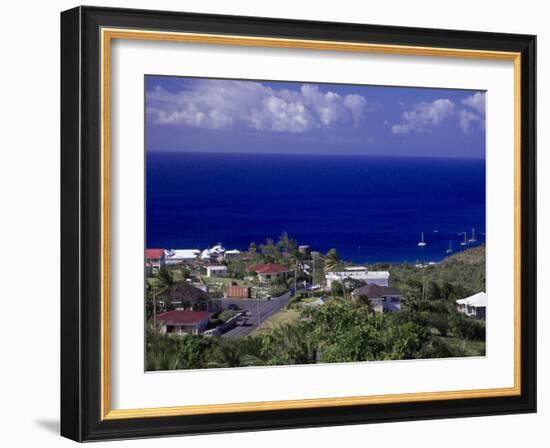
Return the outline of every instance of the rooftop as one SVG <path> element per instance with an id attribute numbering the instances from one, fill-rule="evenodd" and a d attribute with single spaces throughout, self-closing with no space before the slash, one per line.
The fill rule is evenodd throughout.
<path id="1" fill-rule="evenodd" d="M 164 249 L 145 249 L 145 258 L 152 259 L 159 259 L 163 257 L 164 255 Z"/>
<path id="2" fill-rule="evenodd" d="M 270 274 L 283 273 L 288 272 L 288 268 L 282 265 L 271 263 L 266 264 L 260 264 L 251 266 L 247 268 L 247 272 L 254 272 L 258 274 Z"/>
<path id="3" fill-rule="evenodd" d="M 160 314 L 157 317 L 158 320 L 163 322 L 168 325 L 176 325 L 195 324 L 210 318 L 211 313 L 204 311 L 178 310 Z"/>
<path id="4" fill-rule="evenodd" d="M 168 299 L 173 302 L 196 302 L 202 300 L 208 300 L 209 298 L 208 294 L 204 291 L 194 286 L 187 284 L 180 284 L 173 284 L 168 290 L 166 294 Z"/>
<path id="5" fill-rule="evenodd" d="M 486 307 L 487 305 L 487 294 L 484 292 L 480 292 L 472 296 L 463 299 L 455 300 L 458 304 L 470 306 L 476 308 L 482 307 Z"/>
<path id="6" fill-rule="evenodd" d="M 200 254 L 200 250 L 194 249 L 173 249 L 171 250 L 167 250 L 165 251 L 165 255 L 166 257 L 175 259 L 178 258 L 195 258 Z"/>

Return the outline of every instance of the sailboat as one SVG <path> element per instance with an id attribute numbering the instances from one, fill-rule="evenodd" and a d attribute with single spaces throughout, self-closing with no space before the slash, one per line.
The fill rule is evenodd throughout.
<path id="1" fill-rule="evenodd" d="M 417 243 L 419 247 L 423 247 L 427 245 L 424 240 L 424 234 L 425 233 L 421 232 L 421 241 Z"/>
<path id="2" fill-rule="evenodd" d="M 468 242 L 473 243 L 471 242 L 475 242 L 477 241 L 475 235 L 475 230 L 476 229 L 472 228 L 472 236 L 469 240 L 468 238 Z"/>
<path id="3" fill-rule="evenodd" d="M 446 251 L 447 254 L 449 254 L 453 252 L 452 246 L 452 242 L 453 241 L 449 240 L 449 247 Z"/>
<path id="4" fill-rule="evenodd" d="M 464 241 L 459 244 L 462 246 L 467 246 L 469 244 L 467 238 L 467 232 L 462 232 L 462 233 L 464 236 Z"/>

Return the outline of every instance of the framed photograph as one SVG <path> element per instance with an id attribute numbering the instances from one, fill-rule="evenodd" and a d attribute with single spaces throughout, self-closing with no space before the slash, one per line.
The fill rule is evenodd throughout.
<path id="1" fill-rule="evenodd" d="M 78 441 L 536 412 L 536 351 L 535 36 L 87 7 L 80 7 L 61 13 L 62 326 L 61 434 Z"/>

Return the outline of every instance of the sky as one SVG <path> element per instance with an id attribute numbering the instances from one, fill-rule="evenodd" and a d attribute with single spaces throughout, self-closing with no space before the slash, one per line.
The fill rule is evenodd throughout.
<path id="1" fill-rule="evenodd" d="M 485 155 L 485 91 L 315 83 L 197 78 L 147 75 L 145 80 L 146 132 L 146 151 L 159 151 L 249 153 L 279 153 L 333 155 L 366 155 L 461 158 L 483 159 Z"/>

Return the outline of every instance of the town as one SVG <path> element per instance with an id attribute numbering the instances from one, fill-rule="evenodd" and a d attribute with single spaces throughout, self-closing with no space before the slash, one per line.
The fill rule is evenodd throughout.
<path id="1" fill-rule="evenodd" d="M 386 265 L 376 266 L 356 265 L 341 260 L 334 248 L 326 254 L 316 252 L 306 245 L 299 245 L 285 233 L 276 242 L 268 239 L 264 244 L 251 243 L 248 250 L 227 249 L 220 243 L 205 249 L 181 249 L 149 248 L 145 249 L 146 311 L 148 331 L 157 337 L 200 336 L 235 340 L 244 336 L 259 337 L 272 333 L 279 328 L 311 321 L 323 307 L 340 303 L 359 304 L 372 315 L 384 316 L 403 312 L 402 321 L 409 312 L 417 310 L 416 321 L 422 316 L 427 319 L 429 338 L 432 344 L 436 340 L 452 341 L 451 347 L 463 346 L 457 353 L 484 354 L 484 324 L 487 302 L 483 281 L 480 286 L 470 289 L 448 282 L 427 281 L 424 273 L 438 269 L 439 265 Z M 468 334 L 465 339 L 478 339 L 480 343 L 460 343 L 460 332 Z M 447 300 L 436 303 L 444 294 Z M 457 327 L 470 327 L 451 330 L 453 324 Z M 444 337 L 434 340 L 433 334 Z"/>

